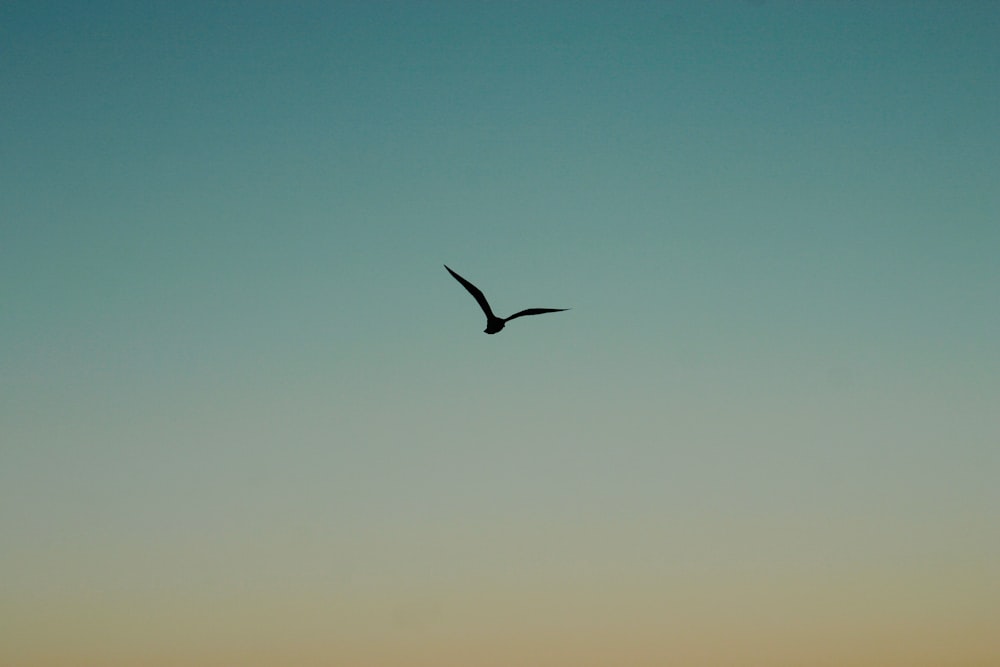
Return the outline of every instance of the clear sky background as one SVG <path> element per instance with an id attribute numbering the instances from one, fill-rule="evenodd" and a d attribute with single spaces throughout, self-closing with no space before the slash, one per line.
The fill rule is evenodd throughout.
<path id="1" fill-rule="evenodd" d="M 0 15 L 0 664 L 20 667 L 169 665 L 314 666 L 858 665 L 876 667 L 1000 664 L 1000 260 L 1000 9 L 995 2 L 94 2 L 5 2 Z M 491 337 L 472 298 L 444 271 L 443 262 L 479 285 L 502 315 L 530 306 L 571 307 L 569 312 L 519 320 Z"/>

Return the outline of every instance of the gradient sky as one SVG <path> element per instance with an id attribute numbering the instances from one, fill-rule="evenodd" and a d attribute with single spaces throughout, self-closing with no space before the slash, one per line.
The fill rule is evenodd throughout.
<path id="1" fill-rule="evenodd" d="M 1000 9 L 995 2 L 95 2 L 3 2 L 0 21 L 0 663 L 14 667 L 284 665 L 414 666 L 783 665 L 931 666 L 1000 664 L 1000 163 Z M 517 321 L 496 337 L 443 262 L 482 287 L 500 314 L 531 306 L 572 307 L 569 312 Z"/>

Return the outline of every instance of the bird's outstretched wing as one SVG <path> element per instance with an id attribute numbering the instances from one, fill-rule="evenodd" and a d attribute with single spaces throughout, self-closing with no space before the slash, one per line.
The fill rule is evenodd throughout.
<path id="1" fill-rule="evenodd" d="M 475 299 L 486 315 L 488 319 L 492 319 L 496 318 L 490 306 L 483 293 L 474 285 L 455 272 L 445 265 L 444 266 L 448 271 Z"/>
<path id="2" fill-rule="evenodd" d="M 503 319 L 509 321 L 519 317 L 533 315 L 555 312 L 562 312 L 570 309 L 535 308 L 523 310 Z"/>

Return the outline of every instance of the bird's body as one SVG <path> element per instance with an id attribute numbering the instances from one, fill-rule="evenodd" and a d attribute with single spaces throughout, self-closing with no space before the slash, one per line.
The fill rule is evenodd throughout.
<path id="1" fill-rule="evenodd" d="M 487 324 L 484 333 L 495 334 L 502 330 L 507 322 L 519 317 L 554 312 L 561 312 L 569 309 L 537 308 L 533 308 L 520 311 L 506 318 L 497 317 L 493 312 L 483 293 L 477 287 L 445 265 L 446 270 L 476 299 L 487 319 Z"/>

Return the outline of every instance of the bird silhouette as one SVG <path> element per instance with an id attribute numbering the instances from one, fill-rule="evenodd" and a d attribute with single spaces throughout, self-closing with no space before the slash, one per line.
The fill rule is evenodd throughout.
<path id="1" fill-rule="evenodd" d="M 484 334 L 495 334 L 502 330 L 507 322 L 519 317 L 554 312 L 561 312 L 569 309 L 537 308 L 525 309 L 505 318 L 496 317 L 482 291 L 470 282 L 445 265 L 448 272 L 474 297 L 486 316 L 487 324 Z"/>

